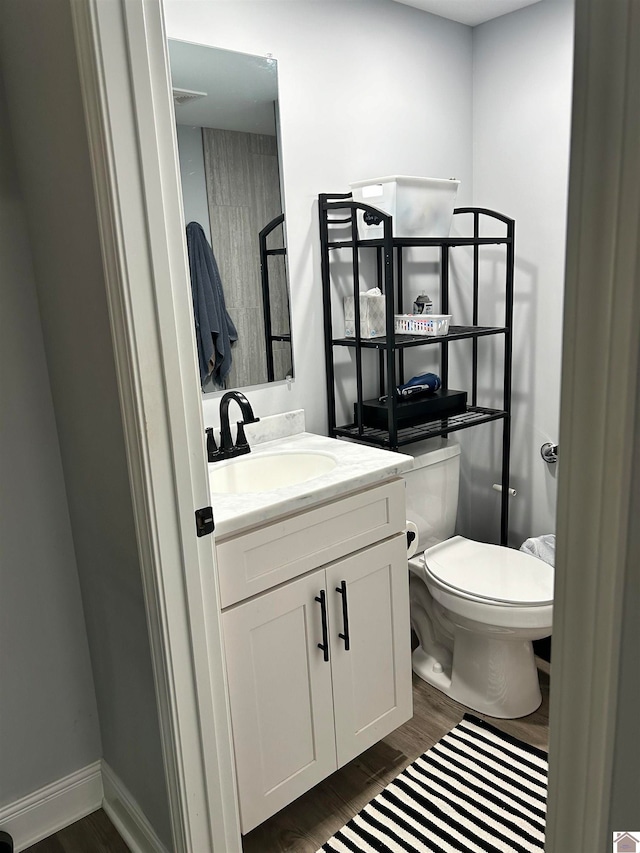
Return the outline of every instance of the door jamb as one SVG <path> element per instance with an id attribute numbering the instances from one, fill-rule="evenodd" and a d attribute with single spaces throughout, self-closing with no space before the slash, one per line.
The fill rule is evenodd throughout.
<path id="1" fill-rule="evenodd" d="M 93 174 L 107 293 L 155 681 L 174 846 L 177 853 L 227 853 L 241 848 L 213 537 L 196 537 L 194 511 L 210 502 L 192 314 L 187 294 L 189 285 L 166 44 L 161 5 L 140 0 L 70 0 Z"/>

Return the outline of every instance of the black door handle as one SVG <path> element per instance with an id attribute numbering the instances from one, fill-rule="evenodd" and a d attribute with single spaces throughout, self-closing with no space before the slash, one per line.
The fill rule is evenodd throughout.
<path id="1" fill-rule="evenodd" d="M 350 649 L 349 624 L 348 613 L 347 590 L 346 581 L 342 580 L 340 587 L 336 587 L 336 592 L 342 595 L 343 632 L 338 634 L 339 637 L 344 640 L 345 651 L 351 650 Z"/>
<path id="2" fill-rule="evenodd" d="M 323 642 L 316 645 L 323 651 L 324 662 L 329 662 L 329 656 L 328 632 L 327 623 L 326 596 L 325 591 L 321 589 L 319 596 L 315 596 L 315 601 L 319 603 L 321 608 L 322 632 L 323 638 Z"/>

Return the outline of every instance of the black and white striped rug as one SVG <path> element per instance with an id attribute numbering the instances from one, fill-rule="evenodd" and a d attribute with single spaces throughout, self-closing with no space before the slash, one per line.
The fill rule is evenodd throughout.
<path id="1" fill-rule="evenodd" d="M 406 769 L 323 846 L 318 853 L 465 853 L 530 853 L 544 849 L 547 778 L 547 754 L 503 733 L 475 716 L 468 714 L 456 727 Z"/>

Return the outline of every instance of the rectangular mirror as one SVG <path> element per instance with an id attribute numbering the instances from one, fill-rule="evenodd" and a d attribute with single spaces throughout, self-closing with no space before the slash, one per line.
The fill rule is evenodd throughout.
<path id="1" fill-rule="evenodd" d="M 218 364 L 200 369 L 205 393 L 227 388 L 241 388 L 285 379 L 293 374 L 285 227 L 282 201 L 280 151 L 278 141 L 278 101 L 277 62 L 269 57 L 254 56 L 178 40 L 168 40 L 185 219 L 185 223 L 200 223 L 218 269 L 222 296 L 231 322 L 227 327 L 230 335 L 222 335 L 215 350 Z M 196 323 L 196 334 L 210 335 L 206 324 Z"/>

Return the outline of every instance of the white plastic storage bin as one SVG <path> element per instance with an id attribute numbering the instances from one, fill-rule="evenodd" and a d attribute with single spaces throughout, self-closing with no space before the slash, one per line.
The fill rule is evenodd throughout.
<path id="1" fill-rule="evenodd" d="M 395 330 L 396 334 L 405 334 L 429 336 L 440 336 L 447 335 L 452 315 L 440 315 L 433 314 L 429 315 L 395 315 Z"/>
<path id="2" fill-rule="evenodd" d="M 445 237 L 449 235 L 459 181 L 454 179 L 446 179 L 398 176 L 378 178 L 350 183 L 353 200 L 367 204 L 380 209 L 393 217 L 393 237 Z M 357 211 L 358 235 L 360 239 L 377 239 L 383 237 L 383 224 L 369 214 Z"/>

